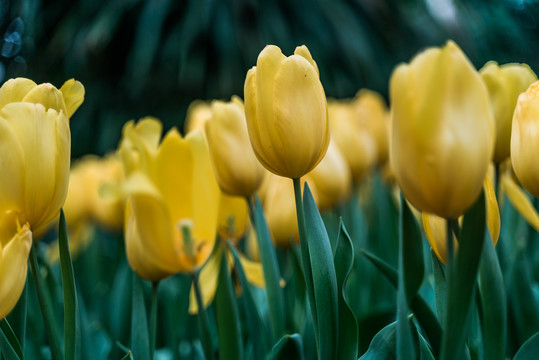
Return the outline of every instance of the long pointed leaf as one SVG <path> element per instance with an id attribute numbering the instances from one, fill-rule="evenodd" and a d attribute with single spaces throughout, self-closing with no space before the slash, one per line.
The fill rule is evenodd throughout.
<path id="1" fill-rule="evenodd" d="M 80 358 L 80 321 L 79 317 L 74 275 L 72 262 L 68 244 L 66 225 L 65 218 L 63 211 L 61 209 L 59 224 L 59 247 L 62 282 L 64 301 L 64 341 L 65 351 L 64 355 L 66 360 L 74 360 Z"/>
<path id="2" fill-rule="evenodd" d="M 271 352 L 266 359 L 270 360 L 304 360 L 302 337 L 298 334 L 287 335 L 289 334 L 283 336 L 273 348 Z"/>
<path id="3" fill-rule="evenodd" d="M 150 350 L 148 325 L 146 309 L 142 287 L 142 280 L 133 272 L 133 286 L 132 284 L 133 291 L 132 306 L 131 329 L 131 350 L 134 358 L 138 360 L 150 360 Z"/>
<path id="4" fill-rule="evenodd" d="M 314 296 L 314 300 L 316 304 L 316 316 L 318 324 L 319 340 L 319 359 L 335 359 L 338 331 L 338 310 L 337 281 L 331 247 L 329 239 L 321 217 L 316 206 L 314 199 L 307 183 L 305 185 L 303 200 L 305 221 L 307 233 L 307 242 L 309 253 L 313 283 Z"/>
<path id="5" fill-rule="evenodd" d="M 24 358 L 22 349 L 20 344 L 8 321 L 4 318 L 5 319 L 0 320 L 0 354 L 3 354 L 7 360 L 21 360 Z"/>
<path id="6" fill-rule="evenodd" d="M 339 230 L 337 238 L 334 258 L 335 270 L 337 278 L 338 296 L 339 334 L 336 359 L 357 359 L 358 343 L 358 327 L 355 315 L 348 304 L 346 293 L 346 287 L 348 278 L 353 268 L 354 256 L 354 249 L 350 237 L 341 219 L 339 226 Z"/>

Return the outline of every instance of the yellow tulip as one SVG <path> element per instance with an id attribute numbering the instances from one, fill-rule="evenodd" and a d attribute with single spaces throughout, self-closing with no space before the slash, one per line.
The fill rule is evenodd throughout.
<path id="1" fill-rule="evenodd" d="M 125 166 L 127 178 L 124 187 L 127 197 L 125 216 L 125 232 L 127 257 L 130 265 L 141 277 L 155 282 L 178 272 L 192 272 L 199 268 L 208 258 L 213 249 L 217 226 L 219 188 L 212 171 L 207 143 L 202 132 L 196 131 L 182 138 L 176 129 L 170 130 L 159 145 L 161 126 L 156 119 L 144 119 L 135 126 L 131 121 L 124 126 L 124 135 L 120 147 L 120 154 Z"/>
<path id="2" fill-rule="evenodd" d="M 16 304 L 24 288 L 26 282 L 28 257 L 32 244 L 32 234 L 27 223 L 20 227 L 16 214 L 12 212 L 3 215 L 0 219 L 0 320 L 7 316 Z"/>
<path id="3" fill-rule="evenodd" d="M 326 97 L 319 76 L 317 66 L 307 48 L 302 46 L 296 48 L 294 55 L 286 58 L 278 47 L 269 44 L 259 55 L 256 66 L 248 71 L 245 82 L 244 91 L 246 119 L 250 140 L 255 154 L 264 167 L 278 175 L 291 178 L 299 178 L 313 169 L 322 159 L 329 143 L 329 132 Z"/>
<path id="4" fill-rule="evenodd" d="M 511 127 L 513 115 L 517 101 L 519 95 L 524 92 L 533 82 L 537 81 L 537 77 L 527 64 L 507 64 L 499 66 L 495 61 L 488 61 L 480 71 L 481 76 L 486 85 L 488 90 L 496 127 L 496 139 L 493 159 L 496 163 L 500 163 L 510 155 L 510 149 Z"/>
<path id="5" fill-rule="evenodd" d="M 248 210 L 247 202 L 245 198 L 226 195 L 227 194 L 222 193 L 219 200 L 218 231 L 219 236 L 224 239 L 229 239 L 234 242 L 238 242 L 248 229 L 250 224 Z"/>
<path id="6" fill-rule="evenodd" d="M 539 81 L 532 84 L 527 91 L 519 96 L 513 118 L 511 141 L 511 160 L 514 171 L 521 185 L 533 195 L 539 198 L 539 167 L 537 163 L 537 157 L 539 146 Z"/>
<path id="7" fill-rule="evenodd" d="M 428 240 L 433 250 L 442 263 L 446 264 L 447 238 L 447 224 L 446 220 L 435 215 L 423 212 L 422 216 L 423 222 L 423 227 Z M 501 224 L 498 204 L 493 184 L 494 174 L 494 167 L 491 163 L 488 174 L 484 181 L 483 187 L 485 194 L 486 218 L 487 227 L 495 247 L 499 237 Z M 455 237 L 453 239 L 455 249 L 458 245 Z"/>
<path id="8" fill-rule="evenodd" d="M 211 105 L 211 118 L 206 123 L 205 127 L 213 165 L 216 177 L 222 191 L 230 195 L 248 197 L 256 191 L 262 182 L 265 170 L 256 158 L 251 147 L 248 134 L 243 103 L 238 97 L 233 97 L 231 102 L 213 101 Z"/>
<path id="9" fill-rule="evenodd" d="M 11 79 L 5 82 L 0 89 L 0 109 L 9 103 L 18 102 L 25 102 L 43 105 L 46 110 L 53 109 L 64 114 L 69 119 L 82 103 L 84 99 L 85 90 L 81 83 L 73 79 L 67 80 L 59 90 L 48 82 L 38 85 L 30 79 L 22 78 Z"/>
<path id="10" fill-rule="evenodd" d="M 331 132 L 332 141 L 334 141 L 346 160 L 352 173 L 354 182 L 359 183 L 364 177 L 375 163 L 377 158 L 377 148 L 376 141 L 371 134 L 366 128 L 362 127 L 352 105 L 349 101 L 337 101 L 333 100 L 328 103 L 328 109 Z"/>
<path id="11" fill-rule="evenodd" d="M 399 65 L 393 73 L 390 82 L 390 94 L 392 105 L 392 145 L 390 151 L 390 160 L 398 182 L 406 198 L 421 211 L 432 213 L 445 218 L 457 218 L 474 203 L 479 195 L 492 154 L 494 143 L 494 125 L 486 87 L 475 69 L 457 45 L 450 41 L 442 48 L 430 48 L 416 56 L 410 64 Z"/>
<path id="12" fill-rule="evenodd" d="M 318 200 L 317 205 L 321 211 L 330 209 L 340 204 L 348 198 L 352 189 L 352 178 L 350 170 L 344 157 L 335 143 L 331 141 L 325 156 L 322 160 L 306 177 L 309 184 L 314 184 L 318 192 Z"/>
<path id="13" fill-rule="evenodd" d="M 390 120 L 389 111 L 384 100 L 380 94 L 370 90 L 362 89 L 356 95 L 353 102 L 355 112 L 361 127 L 368 131 L 376 142 L 377 156 L 377 163 L 381 165 L 387 162 L 389 149 L 389 134 Z"/>
<path id="14" fill-rule="evenodd" d="M 205 124 L 211 117 L 212 113 L 210 107 L 210 103 L 205 101 L 199 100 L 194 100 L 189 106 L 186 113 L 186 118 L 184 124 L 184 129 L 186 134 L 198 130 L 204 130 Z"/>

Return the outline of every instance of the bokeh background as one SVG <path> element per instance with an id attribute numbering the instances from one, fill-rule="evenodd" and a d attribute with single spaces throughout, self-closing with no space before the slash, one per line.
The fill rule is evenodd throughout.
<path id="1" fill-rule="evenodd" d="M 351 97 L 362 87 L 373 89 L 387 96 L 389 78 L 395 65 L 407 60 L 426 46 L 441 45 L 448 39 L 456 40 L 478 69 L 487 61 L 528 63 L 535 72 L 539 70 L 538 43 L 539 2 L 535 0 L 264 0 L 65 0 L 51 1 L 29 0 L 0 0 L 0 34 L 3 38 L 0 50 L 0 82 L 19 76 L 29 77 L 38 82 L 50 82 L 59 87 L 66 79 L 74 77 L 86 86 L 86 100 L 72 121 L 73 158 L 89 153 L 101 155 L 116 148 L 123 122 L 152 114 L 161 119 L 167 128 L 175 126 L 181 129 L 188 104 L 195 99 L 227 99 L 234 94 L 242 95 L 245 74 L 256 62 L 257 55 L 266 44 L 276 44 L 289 56 L 297 45 L 306 44 L 319 66 L 322 82 L 329 97 Z"/>

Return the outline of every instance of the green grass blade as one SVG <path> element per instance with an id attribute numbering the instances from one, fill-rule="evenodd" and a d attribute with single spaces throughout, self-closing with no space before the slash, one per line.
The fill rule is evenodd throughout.
<path id="1" fill-rule="evenodd" d="M 64 355 L 66 360 L 74 360 L 80 358 L 80 322 L 78 310 L 77 298 L 75 280 L 73 270 L 73 266 L 69 249 L 65 218 L 63 211 L 61 209 L 59 224 L 59 247 L 61 271 L 62 282 L 64 301 L 64 341 L 65 351 Z"/>
<path id="2" fill-rule="evenodd" d="M 7 360 L 21 360 L 24 358 L 22 349 L 20 344 L 8 321 L 5 317 L 4 319 L 0 320 L 0 353 L 4 355 Z"/>

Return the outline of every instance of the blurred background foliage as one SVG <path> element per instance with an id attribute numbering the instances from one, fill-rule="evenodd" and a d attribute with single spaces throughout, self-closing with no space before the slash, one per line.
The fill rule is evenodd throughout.
<path id="1" fill-rule="evenodd" d="M 494 1 L 472 0 L 228 0 L 59 0 L 51 1 L 29 0 L 0 0 L 0 32 L 3 36 L 0 61 L 0 82 L 19 76 L 29 77 L 39 83 L 50 82 L 59 87 L 66 79 L 74 77 L 86 86 L 86 100 L 72 122 L 73 158 L 92 153 L 101 155 L 116 148 L 123 122 L 151 114 L 161 119 L 167 128 L 173 126 L 182 127 L 187 107 L 193 99 L 226 99 L 235 94 L 243 95 L 243 82 L 247 70 L 255 65 L 257 56 L 266 44 L 276 44 L 289 56 L 300 43 L 308 46 L 319 66 L 322 82 L 329 97 L 352 97 L 358 89 L 365 87 L 381 92 L 387 98 L 388 81 L 393 67 L 428 46 L 441 45 L 448 39 L 456 40 L 478 69 L 490 59 L 500 62 L 526 62 L 535 72 L 539 71 L 539 60 L 537 56 L 539 5 L 537 0 L 502 0 Z"/>

